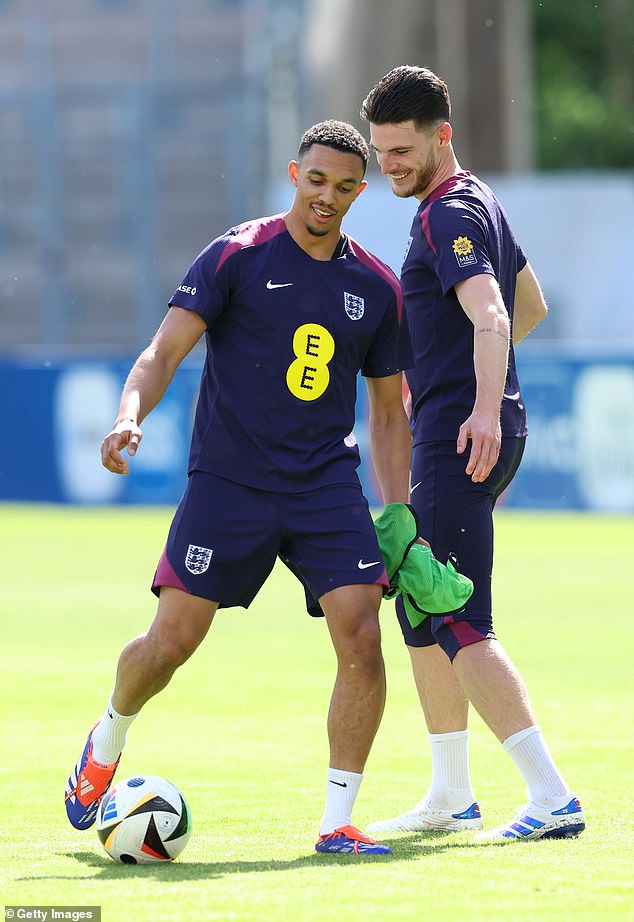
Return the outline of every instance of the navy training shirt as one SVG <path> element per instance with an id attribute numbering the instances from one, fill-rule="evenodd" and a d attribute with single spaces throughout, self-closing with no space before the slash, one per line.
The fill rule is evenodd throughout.
<path id="1" fill-rule="evenodd" d="M 476 393 L 476 381 L 473 360 L 473 325 L 461 307 L 453 287 L 457 282 L 479 274 L 492 274 L 497 280 L 512 324 L 517 273 L 525 266 L 526 259 L 514 236 L 503 208 L 489 187 L 469 172 L 460 172 L 437 187 L 420 205 L 414 218 L 401 273 L 404 304 L 414 352 L 414 367 L 405 373 L 412 396 L 412 422 L 413 442 L 457 439 L 460 426 L 472 412 Z M 511 343 L 501 414 L 502 435 L 509 436 L 526 436 L 526 417 L 517 375 L 513 348 Z"/>
<path id="2" fill-rule="evenodd" d="M 393 375 L 411 363 L 411 346 L 403 316 L 400 284 L 390 269 L 350 238 L 341 256 L 324 262 L 310 257 L 289 235 L 281 214 L 240 224 L 215 240 L 196 258 L 169 304 L 198 312 L 207 325 L 206 340 L 207 350 L 191 443 L 189 471 L 205 471 L 264 490 L 303 491 L 355 479 L 360 457 L 352 432 L 355 420 L 357 373 L 376 378 Z"/>

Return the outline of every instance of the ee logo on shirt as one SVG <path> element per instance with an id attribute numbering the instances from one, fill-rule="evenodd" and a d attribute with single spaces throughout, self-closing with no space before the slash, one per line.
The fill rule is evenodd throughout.
<path id="1" fill-rule="evenodd" d="M 297 357 L 288 368 L 286 378 L 287 385 L 292 394 L 301 400 L 310 401 L 317 399 L 325 392 L 330 381 L 330 375 L 328 364 L 334 356 L 335 344 L 333 337 L 327 329 L 317 323 L 307 323 L 298 328 L 293 337 L 293 352 Z"/>

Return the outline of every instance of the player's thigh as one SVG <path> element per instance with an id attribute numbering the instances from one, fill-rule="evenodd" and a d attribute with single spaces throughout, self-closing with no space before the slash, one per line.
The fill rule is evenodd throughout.
<path id="1" fill-rule="evenodd" d="M 436 558 L 445 563 L 451 554 L 456 556 L 460 571 L 471 578 L 476 583 L 471 603 L 477 607 L 489 604 L 486 600 L 490 595 L 490 577 L 492 564 L 493 536 L 492 514 L 494 499 L 491 489 L 484 484 L 474 483 L 465 473 L 466 462 L 463 456 L 457 455 L 454 442 L 422 443 L 414 448 L 412 459 L 412 484 L 418 484 L 410 498 L 418 516 L 421 533 L 429 542 Z"/>
<path id="2" fill-rule="evenodd" d="M 153 589 L 159 595 L 161 587 L 170 586 L 199 597 L 219 603 L 221 607 L 237 605 L 248 607 L 272 569 L 279 549 L 279 534 L 278 511 L 275 494 L 260 491 L 202 472 L 195 472 L 190 475 L 185 493 L 173 519 L 166 546 L 155 575 Z"/>
<path id="3" fill-rule="evenodd" d="M 325 594 L 341 587 L 367 584 L 387 587 L 388 581 L 373 522 L 367 502 L 358 483 L 336 485 L 288 497 L 284 517 L 284 535 L 280 557 L 302 582 L 306 590 L 307 607 L 311 614 L 322 614 L 317 602 Z"/>
<path id="4" fill-rule="evenodd" d="M 417 513 L 422 535 L 428 540 L 437 559 L 445 563 L 451 554 L 456 557 L 460 570 L 473 581 L 474 591 L 463 612 L 451 620 L 468 620 L 477 625 L 481 636 L 490 636 L 492 631 L 492 609 L 491 586 L 494 541 L 493 512 L 496 500 L 511 481 L 518 468 L 524 448 L 524 439 L 503 438 L 498 462 L 485 482 L 474 484 L 465 472 L 466 460 L 464 455 L 457 455 L 454 441 L 423 443 L 414 447 L 412 458 L 412 486 L 411 502 Z M 428 618 L 417 628 L 410 627 L 402 601 L 397 600 L 396 611 L 406 644 L 415 647 L 429 646 L 438 641 L 438 627 L 446 621 L 442 618 Z"/>
<path id="5" fill-rule="evenodd" d="M 502 444 L 499 459 L 486 481 L 475 484 L 465 472 L 466 462 L 464 455 L 457 455 L 454 441 L 423 443 L 414 447 L 412 458 L 412 484 L 417 485 L 410 499 L 417 513 L 422 534 L 430 543 L 435 556 L 444 563 L 452 553 L 457 557 L 460 571 L 471 578 L 477 586 L 470 603 L 470 608 L 477 608 L 479 591 L 486 596 L 490 596 L 490 581 L 493 562 L 493 509 L 497 499 L 513 478 L 521 459 L 524 445 L 524 439 L 504 438 Z"/>

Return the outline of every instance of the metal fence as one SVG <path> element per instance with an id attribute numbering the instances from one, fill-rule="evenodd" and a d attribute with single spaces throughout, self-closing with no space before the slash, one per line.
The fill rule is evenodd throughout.
<path id="1" fill-rule="evenodd" d="M 26 0 L 24 4 L 0 5 L 0 56 L 5 46 L 21 44 L 23 54 L 13 60 L 13 78 L 0 83 L 0 349 L 5 352 L 67 349 L 125 351 L 143 346 L 156 328 L 169 297 L 198 251 L 225 228 L 262 212 L 265 203 L 275 99 L 282 61 L 286 104 L 294 62 L 287 57 L 300 17 L 291 17 L 280 34 L 279 23 L 286 4 L 280 0 L 246 0 L 182 3 L 177 0 L 131 0 L 114 4 L 60 0 L 51 13 Z M 128 43 L 122 56 L 109 43 L 119 36 Z M 77 55 L 84 54 L 80 64 L 67 62 L 68 54 Z M 99 29 L 110 30 L 101 48 Z"/>

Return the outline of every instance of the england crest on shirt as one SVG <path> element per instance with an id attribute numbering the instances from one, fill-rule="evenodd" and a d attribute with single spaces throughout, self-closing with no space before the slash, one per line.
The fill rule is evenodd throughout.
<path id="1" fill-rule="evenodd" d="M 199 575 L 205 572 L 209 566 L 213 552 L 214 550 L 189 544 L 187 552 L 185 562 L 186 569 L 194 575 Z"/>
<path id="2" fill-rule="evenodd" d="M 358 320 L 362 318 L 364 314 L 364 298 L 345 292 L 344 293 L 344 305 L 347 314 L 351 320 Z"/>

